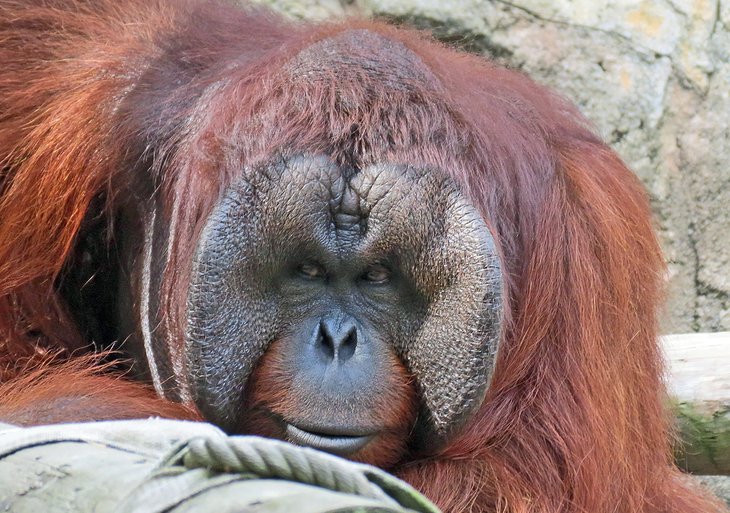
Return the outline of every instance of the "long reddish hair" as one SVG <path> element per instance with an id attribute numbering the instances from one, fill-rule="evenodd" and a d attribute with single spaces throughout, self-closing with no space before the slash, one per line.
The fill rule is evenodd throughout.
<path id="1" fill-rule="evenodd" d="M 496 367 L 484 405 L 455 441 L 428 459 L 406 462 L 394 469 L 447 511 L 691 513 L 721 509 L 695 489 L 673 466 L 655 313 L 662 296 L 664 266 L 642 185 L 612 150 L 599 140 L 575 108 L 523 75 L 471 55 L 457 53 L 419 34 L 369 22 L 292 26 L 265 13 L 210 2 L 126 0 L 32 2 L 0 0 L 0 16 L 0 106 L 0 338 L 6 379 L 21 372 L 17 362 L 86 346 L 54 288 L 93 200 L 103 197 L 105 211 L 113 212 L 141 164 L 161 183 L 172 239 L 164 288 L 168 331 L 180 334 L 194 243 L 208 213 L 241 166 L 253 166 L 277 153 L 326 153 L 336 160 L 361 165 L 385 160 L 440 169 L 456 180 L 493 229 L 502 255 L 507 311 Z M 425 70 L 420 77 L 405 72 L 380 48 L 365 48 L 403 87 L 393 88 L 381 77 L 347 67 L 333 80 L 298 80 L 288 63 L 310 45 L 350 30 L 379 34 L 412 50 Z M 18 387 L 28 390 L 28 379 L 3 385 L 16 393 L 13 409 L 20 408 Z M 344 108 L 338 102 L 343 95 L 364 108 Z"/>

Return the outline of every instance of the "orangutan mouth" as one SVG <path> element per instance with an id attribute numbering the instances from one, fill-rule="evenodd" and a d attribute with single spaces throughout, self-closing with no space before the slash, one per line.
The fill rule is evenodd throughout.
<path id="1" fill-rule="evenodd" d="M 303 429 L 292 424 L 286 424 L 286 437 L 288 441 L 297 445 L 309 447 L 342 456 L 346 456 L 356 452 L 364 447 L 372 440 L 375 435 L 371 434 L 341 434 L 343 430 L 324 430 L 312 431 Z"/>

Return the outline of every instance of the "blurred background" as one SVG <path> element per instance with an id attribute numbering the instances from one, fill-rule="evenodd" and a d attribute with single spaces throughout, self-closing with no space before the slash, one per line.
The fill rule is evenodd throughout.
<path id="1" fill-rule="evenodd" d="M 526 73 L 572 100 L 643 181 L 652 200 L 656 223 L 668 263 L 668 300 L 662 318 L 663 333 L 730 331 L 730 0 L 281 0 L 257 0 L 291 17 L 316 20 L 347 16 L 375 17 L 427 30 L 441 41 L 490 57 Z"/>

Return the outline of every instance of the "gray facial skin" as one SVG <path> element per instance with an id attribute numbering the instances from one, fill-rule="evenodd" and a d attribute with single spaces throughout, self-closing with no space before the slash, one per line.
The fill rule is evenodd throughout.
<path id="1" fill-rule="evenodd" d="M 287 361 L 296 377 L 291 393 L 303 395 L 319 416 L 334 423 L 346 423 L 349 413 L 365 409 L 381 378 L 386 353 L 394 352 L 414 377 L 421 402 L 415 444 L 435 444 L 453 434 L 480 406 L 491 374 L 499 337 L 502 307 L 500 265 L 492 238 L 483 220 L 448 177 L 436 171 L 384 163 L 358 170 L 339 167 L 324 156 L 300 156 L 245 170 L 239 180 L 228 189 L 208 219 L 197 248 L 189 293 L 185 350 L 194 400 L 206 418 L 233 432 L 247 413 L 241 409 L 248 377 L 271 343 L 284 337 L 292 341 Z M 341 364 L 333 371 L 326 358 L 340 359 Z"/>

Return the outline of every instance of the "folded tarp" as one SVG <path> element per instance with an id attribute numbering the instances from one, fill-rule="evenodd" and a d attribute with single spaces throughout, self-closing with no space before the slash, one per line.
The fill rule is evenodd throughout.
<path id="1" fill-rule="evenodd" d="M 0 424 L 0 512 L 25 513 L 183 513 L 192 512 L 237 513 L 413 512 L 438 513 L 436 507 L 410 486 L 377 468 L 348 461 L 328 454 L 282 442 L 255 437 L 228 436 L 210 424 L 154 419 L 145 420 L 56 425 L 24 428 Z"/>

